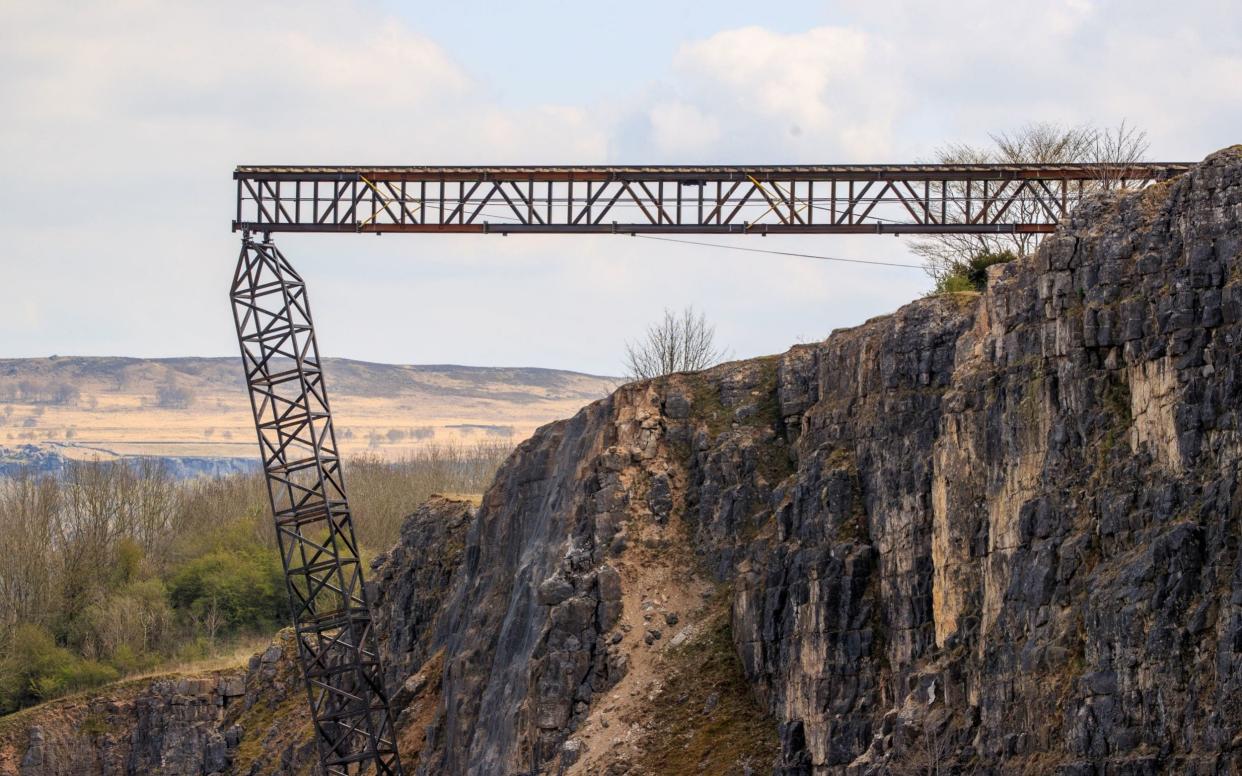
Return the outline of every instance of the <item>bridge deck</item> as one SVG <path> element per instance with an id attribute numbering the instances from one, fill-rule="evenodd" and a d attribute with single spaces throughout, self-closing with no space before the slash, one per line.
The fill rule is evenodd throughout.
<path id="1" fill-rule="evenodd" d="M 1141 164 L 965 165 L 550 166 L 238 166 L 234 173 L 237 195 L 234 230 L 265 232 L 598 233 L 942 233 L 1051 231 L 1084 195 L 1112 185 L 1143 186 L 1182 173 L 1191 165 L 1180 163 Z"/>

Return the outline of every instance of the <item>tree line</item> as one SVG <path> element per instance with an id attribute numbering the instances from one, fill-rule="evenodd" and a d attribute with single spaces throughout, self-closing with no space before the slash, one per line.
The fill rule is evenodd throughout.
<path id="1" fill-rule="evenodd" d="M 66 381 L 45 381 L 29 379 L 0 382 L 0 402 L 18 402 L 28 404 L 42 404 L 68 406 L 76 405 L 81 397 L 81 390 L 75 385 Z"/>
<path id="2" fill-rule="evenodd" d="M 172 663 L 190 662 L 231 650 L 238 641 L 273 632 L 288 620 L 287 598 L 264 481 L 260 474 L 185 481 L 174 480 L 157 461 L 72 463 L 59 478 L 25 473 L 0 480 L 0 713 Z M 396 464 L 367 456 L 346 462 L 346 474 L 361 546 L 368 555 L 385 550 L 396 541 L 402 520 L 432 493 L 480 494 L 510 449 L 505 445 L 484 443 L 467 447 L 430 445 Z"/>

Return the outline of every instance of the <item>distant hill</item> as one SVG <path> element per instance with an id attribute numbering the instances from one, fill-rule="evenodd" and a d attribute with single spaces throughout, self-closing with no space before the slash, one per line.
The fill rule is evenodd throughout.
<path id="1" fill-rule="evenodd" d="M 326 357 L 324 367 L 333 395 L 368 397 L 392 397 L 422 394 L 479 398 L 504 398 L 520 402 L 576 398 L 590 401 L 611 390 L 619 378 L 592 375 L 562 370 L 525 367 L 480 367 L 453 365 L 396 365 Z M 238 357 L 145 359 L 117 357 L 55 357 L 0 360 L 0 401 L 14 401 L 23 381 L 42 383 L 67 382 L 84 391 L 135 393 L 172 381 L 199 390 L 244 390 L 244 378 Z"/>
<path id="2" fill-rule="evenodd" d="M 71 458 L 143 455 L 184 458 L 253 458 L 256 446 L 239 358 L 196 358 L 52 357 L 35 359 L 0 359 L 0 444 L 9 448 L 8 457 L 29 455 L 30 445 Z M 434 365 L 391 365 L 344 359 L 325 359 L 324 364 L 341 448 L 348 454 L 366 451 L 394 459 L 422 444 L 471 443 L 484 440 L 515 443 L 546 422 L 573 414 L 580 406 L 607 395 L 620 379 L 552 369 Z"/>

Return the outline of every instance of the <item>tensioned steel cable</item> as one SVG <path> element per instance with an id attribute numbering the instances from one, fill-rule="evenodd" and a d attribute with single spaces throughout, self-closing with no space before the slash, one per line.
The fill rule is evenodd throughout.
<path id="1" fill-rule="evenodd" d="M 618 235 L 628 236 L 673 243 L 746 252 L 759 253 L 836 262 L 918 269 L 925 269 L 923 265 L 881 261 L 877 260 L 857 259 L 758 248 L 728 245 L 716 243 L 658 236 L 643 234 L 633 234 L 626 232 L 618 232 Z M 500 214 L 490 214 L 490 217 L 517 222 L 516 218 Z"/>
<path id="2" fill-rule="evenodd" d="M 738 251 L 761 253 L 838 262 L 920 269 L 924 269 L 923 265 L 860 259 L 855 259 L 803 253 L 730 245 L 641 234 L 636 234 L 631 236 L 645 239 Z"/>

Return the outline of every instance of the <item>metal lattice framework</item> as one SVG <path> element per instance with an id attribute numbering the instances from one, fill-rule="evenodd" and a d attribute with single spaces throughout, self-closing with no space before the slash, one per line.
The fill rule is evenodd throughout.
<path id="1" fill-rule="evenodd" d="M 306 684 L 321 763 L 328 776 L 402 775 L 387 695 L 338 454 L 305 284 L 271 241 L 257 242 L 245 237 L 231 290 L 232 305 L 293 615 L 303 676 Z"/>
<path id="2" fill-rule="evenodd" d="M 237 167 L 234 230 L 243 231 L 243 245 L 232 290 L 233 308 L 288 587 L 322 767 L 329 776 L 403 774 L 357 550 L 304 283 L 269 238 L 272 232 L 842 234 L 1044 233 L 1052 231 L 1085 194 L 1113 185 L 1139 187 L 1186 171 L 1187 163 L 1124 165 L 883 165 L 694 167 Z"/>
<path id="3" fill-rule="evenodd" d="M 1028 165 L 876 165 L 705 167 L 333 167 L 239 166 L 234 173 L 237 190 L 234 229 L 269 232 L 721 233 L 892 233 L 1051 232 L 1083 195 L 1106 185 L 1140 186 L 1180 173 L 1190 166 L 1179 162 L 1124 165 L 1092 164 Z"/>

